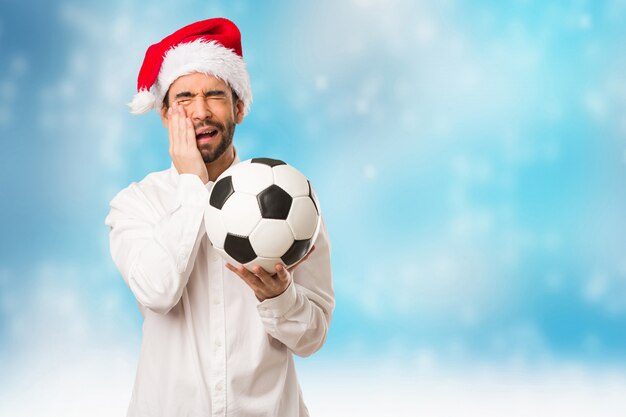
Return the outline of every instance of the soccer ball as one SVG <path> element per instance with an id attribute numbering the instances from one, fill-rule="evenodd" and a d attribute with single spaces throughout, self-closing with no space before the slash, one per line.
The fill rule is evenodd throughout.
<path id="1" fill-rule="evenodd" d="M 275 264 L 280 263 L 288 268 L 302 259 L 309 251 L 315 241 L 321 225 L 320 207 L 312 186 L 306 177 L 296 169 L 282 161 L 268 158 L 254 158 L 234 165 L 222 173 L 218 178 L 210 193 L 204 219 L 208 237 L 216 251 L 234 266 L 243 265 L 249 270 L 255 265 L 259 265 L 269 273 L 276 273 Z"/>

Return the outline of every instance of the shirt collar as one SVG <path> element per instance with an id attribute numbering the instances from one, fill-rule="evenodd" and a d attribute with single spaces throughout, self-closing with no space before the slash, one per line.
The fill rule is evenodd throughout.
<path id="1" fill-rule="evenodd" d="M 172 161 L 169 169 L 170 173 L 170 177 L 172 181 L 174 184 L 178 184 L 178 180 L 180 175 L 174 165 Z M 229 167 L 229 168 L 236 164 L 240 162 L 240 159 L 237 152 L 236 148 L 232 148 L 234 149 L 234 157 L 233 161 Z M 206 185 L 207 187 L 211 186 L 214 182 L 215 181 L 209 181 Z"/>

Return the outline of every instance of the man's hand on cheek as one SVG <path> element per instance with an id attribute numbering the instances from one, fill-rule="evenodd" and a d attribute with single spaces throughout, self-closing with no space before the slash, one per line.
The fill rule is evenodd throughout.
<path id="1" fill-rule="evenodd" d="M 187 117 L 183 108 L 175 103 L 168 109 L 168 130 L 169 150 L 173 163 L 179 174 L 188 173 L 197 175 L 205 185 L 209 180 L 208 173 L 200 152 L 197 147 L 196 142 L 195 130 L 190 118 Z"/>

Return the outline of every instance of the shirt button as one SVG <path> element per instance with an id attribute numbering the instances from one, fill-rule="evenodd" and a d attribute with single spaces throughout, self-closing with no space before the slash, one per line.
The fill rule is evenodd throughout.
<path id="1" fill-rule="evenodd" d="M 221 341 L 220 340 L 216 340 L 215 342 L 215 346 L 216 348 L 220 348 L 222 345 Z"/>
<path id="2" fill-rule="evenodd" d="M 214 298 L 213 300 L 213 304 L 218 305 L 222 302 L 221 301 L 219 298 Z"/>
<path id="3" fill-rule="evenodd" d="M 221 391 L 223 387 L 223 385 L 221 381 L 219 381 L 218 383 L 217 381 L 215 388 L 217 391 Z"/>

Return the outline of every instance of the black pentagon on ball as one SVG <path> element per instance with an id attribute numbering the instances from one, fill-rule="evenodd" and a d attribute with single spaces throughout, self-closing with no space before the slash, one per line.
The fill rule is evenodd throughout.
<path id="1" fill-rule="evenodd" d="M 294 242 L 284 255 L 280 258 L 284 263 L 289 266 L 297 262 L 305 256 L 309 249 L 311 245 L 311 239 L 307 239 L 303 240 L 295 240 Z"/>
<path id="2" fill-rule="evenodd" d="M 314 192 L 312 187 L 310 181 L 307 180 L 307 181 L 309 188 L 309 197 L 313 203 L 314 206 L 319 216 L 319 211 L 317 197 Z"/>
<path id="3" fill-rule="evenodd" d="M 257 256 L 248 238 L 235 235 L 228 233 L 225 239 L 224 246 L 224 251 L 230 256 L 238 262 L 244 264 L 254 260 Z"/>
<path id="4" fill-rule="evenodd" d="M 211 192 L 209 203 L 212 206 L 218 209 L 222 209 L 223 206 L 228 198 L 234 193 L 234 189 L 232 183 L 232 178 L 230 175 L 219 180 L 214 186 Z"/>
<path id="5" fill-rule="evenodd" d="M 280 165 L 286 165 L 286 163 L 280 160 L 268 158 L 253 158 L 252 160 L 251 158 L 251 163 L 259 163 L 267 165 L 271 167 L 277 166 Z"/>
<path id="6" fill-rule="evenodd" d="M 292 203 L 292 197 L 280 187 L 274 184 L 257 194 L 257 198 L 261 212 L 262 217 L 266 219 L 278 219 L 283 220 L 287 219 Z"/>

